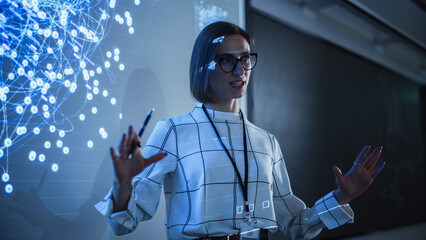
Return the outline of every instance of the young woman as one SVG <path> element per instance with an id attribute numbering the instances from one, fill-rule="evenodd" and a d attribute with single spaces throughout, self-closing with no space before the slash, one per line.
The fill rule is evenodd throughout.
<path id="1" fill-rule="evenodd" d="M 292 194 L 284 159 L 279 144 L 273 135 L 257 127 L 248 121 L 240 110 L 238 99 L 244 95 L 249 82 L 251 70 L 256 66 L 257 54 L 251 52 L 252 38 L 249 34 L 234 24 L 223 22 L 217 22 L 208 26 L 199 34 L 193 49 L 190 68 L 190 79 L 191 93 L 198 103 L 192 111 L 178 116 L 160 121 L 156 126 L 142 153 L 138 146 L 133 153 L 129 150 L 140 143 L 131 126 L 128 133 L 123 135 L 119 148 L 119 154 L 111 147 L 111 152 L 115 173 L 113 188 L 110 192 L 96 207 L 104 215 L 108 217 L 115 234 L 125 234 L 133 231 L 139 222 L 150 219 L 155 214 L 163 187 L 166 200 L 166 229 L 168 239 L 239 239 L 243 237 L 247 239 L 267 239 L 267 231 L 281 230 L 288 239 L 309 239 L 315 237 L 325 227 L 331 229 L 353 221 L 353 212 L 347 203 L 358 196 L 368 188 L 383 166 L 374 167 L 383 148 L 377 148 L 369 155 L 370 146 L 366 146 L 361 152 L 350 171 L 344 177 L 337 167 L 332 168 L 336 178 L 337 188 L 318 200 L 313 208 L 307 208 L 303 202 Z"/>

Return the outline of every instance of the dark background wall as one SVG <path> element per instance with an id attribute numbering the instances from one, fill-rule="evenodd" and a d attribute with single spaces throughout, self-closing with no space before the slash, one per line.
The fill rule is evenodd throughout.
<path id="1" fill-rule="evenodd" d="M 287 165 L 295 195 L 303 199 L 308 206 L 312 206 L 316 200 L 335 188 L 334 176 L 331 169 L 332 165 L 338 165 L 345 173 L 352 165 L 354 160 L 365 144 L 376 146 L 383 145 L 384 149 L 381 159 L 386 161 L 386 167 L 366 193 L 350 204 L 355 212 L 355 222 L 332 231 L 324 230 L 318 239 L 330 239 L 370 232 L 425 221 L 425 170 L 424 143 L 421 136 L 421 119 L 420 108 L 426 104 L 420 102 L 420 86 L 405 78 L 391 71 L 319 39 L 297 31 L 279 23 L 251 9 L 247 16 L 247 28 L 256 38 L 255 51 L 259 52 L 259 62 L 252 74 L 249 90 L 248 107 L 251 121 L 274 134 L 280 142 Z M 273 239 L 282 239 L 278 232 Z"/>

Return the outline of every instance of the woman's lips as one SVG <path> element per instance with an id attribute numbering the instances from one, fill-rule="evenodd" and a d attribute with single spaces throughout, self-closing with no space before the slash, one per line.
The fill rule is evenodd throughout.
<path id="1" fill-rule="evenodd" d="M 244 86 L 246 82 L 244 81 L 232 81 L 234 82 L 230 82 L 230 84 L 233 88 L 238 89 L 244 88 L 242 87 Z"/>

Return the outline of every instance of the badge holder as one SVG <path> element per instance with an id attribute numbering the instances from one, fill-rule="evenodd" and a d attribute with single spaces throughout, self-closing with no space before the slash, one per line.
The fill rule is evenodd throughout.
<path id="1" fill-rule="evenodd" d="M 246 217 L 245 221 L 242 222 L 240 226 L 240 240 L 259 240 L 260 238 L 260 228 L 256 228 L 255 225 L 258 222 L 252 218 L 251 218 L 249 213 L 246 213 Z"/>

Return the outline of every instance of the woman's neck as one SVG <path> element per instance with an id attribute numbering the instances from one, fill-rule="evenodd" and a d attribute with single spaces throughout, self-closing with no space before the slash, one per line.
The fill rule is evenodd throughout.
<path id="1" fill-rule="evenodd" d="M 239 102 L 237 99 L 233 99 L 233 100 L 225 102 L 207 103 L 205 103 L 205 106 L 210 109 L 218 111 L 226 112 L 230 112 L 239 113 L 240 108 L 239 107 Z"/>

